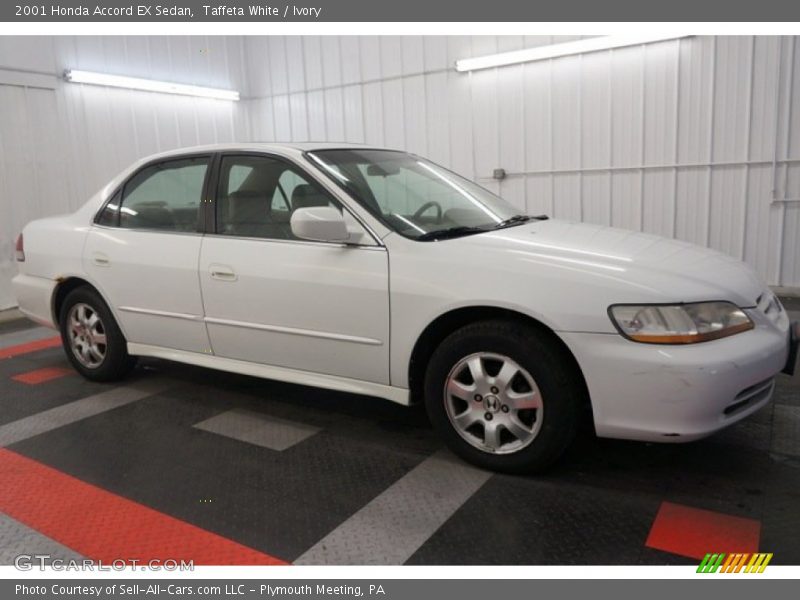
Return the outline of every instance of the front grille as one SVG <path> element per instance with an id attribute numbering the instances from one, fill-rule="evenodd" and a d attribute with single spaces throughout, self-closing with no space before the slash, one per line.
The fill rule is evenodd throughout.
<path id="1" fill-rule="evenodd" d="M 733 402 L 725 408 L 723 412 L 725 416 L 730 416 L 752 405 L 757 404 L 771 395 L 774 385 L 774 378 L 766 380 L 742 390 L 735 398 Z"/>

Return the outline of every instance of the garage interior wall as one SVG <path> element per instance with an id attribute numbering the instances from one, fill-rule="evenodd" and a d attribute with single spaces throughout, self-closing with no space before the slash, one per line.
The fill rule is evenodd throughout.
<path id="1" fill-rule="evenodd" d="M 217 141 L 347 141 L 389 146 L 417 152 L 478 181 L 529 212 L 641 230 L 710 246 L 747 261 L 772 285 L 800 288 L 800 45 L 794 37 L 696 37 L 459 74 L 452 67 L 456 59 L 577 39 L 565 36 L 382 36 L 267 37 L 112 37 L 0 38 L 0 308 L 13 305 L 8 282 L 14 271 L 13 242 L 22 224 L 35 217 L 72 210 L 121 169 L 140 156 L 170 148 Z M 233 103 L 67 84 L 57 77 L 68 67 L 237 89 L 244 101 Z M 500 182 L 491 178 L 494 169 L 504 168 L 508 176 Z"/>

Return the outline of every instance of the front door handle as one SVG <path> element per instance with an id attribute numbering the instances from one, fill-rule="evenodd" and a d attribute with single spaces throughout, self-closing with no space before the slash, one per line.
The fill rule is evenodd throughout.
<path id="1" fill-rule="evenodd" d="M 236 281 L 237 277 L 235 271 L 230 267 L 226 265 L 212 264 L 209 268 L 211 278 L 221 281 Z"/>

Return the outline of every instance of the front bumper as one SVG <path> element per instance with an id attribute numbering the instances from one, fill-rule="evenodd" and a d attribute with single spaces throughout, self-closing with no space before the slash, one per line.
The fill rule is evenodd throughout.
<path id="1" fill-rule="evenodd" d="M 768 403 L 773 393 L 775 375 L 790 368 L 791 348 L 797 353 L 797 343 L 786 343 L 791 331 L 787 320 L 779 326 L 757 318 L 755 330 L 709 342 L 686 346 L 652 345 L 632 342 L 616 334 L 564 333 L 560 334 L 573 352 L 583 371 L 591 399 L 597 436 L 604 437 L 665 442 L 689 441 L 707 436 L 746 417 Z"/>

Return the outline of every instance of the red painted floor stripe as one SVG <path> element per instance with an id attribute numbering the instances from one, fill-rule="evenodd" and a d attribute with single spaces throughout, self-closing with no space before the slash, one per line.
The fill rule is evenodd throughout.
<path id="1" fill-rule="evenodd" d="M 663 502 L 654 521 L 646 543 L 649 547 L 701 560 L 708 553 L 729 553 L 738 552 L 753 553 L 758 552 L 760 537 L 760 521 L 671 503 Z"/>
<path id="2" fill-rule="evenodd" d="M 68 375 L 75 374 L 75 370 L 61 367 L 46 367 L 12 376 L 11 379 L 18 382 L 27 384 L 34 385 L 46 382 Z"/>
<path id="3" fill-rule="evenodd" d="M 0 449 L 0 511 L 85 556 L 109 564 L 114 560 L 139 561 L 143 563 L 153 559 L 193 560 L 195 565 L 268 565 L 287 564 L 281 560 L 109 492 L 6 449 Z"/>
<path id="4" fill-rule="evenodd" d="M 0 359 L 9 358 L 30 353 L 49 348 L 57 347 L 61 345 L 61 340 L 59 336 L 43 339 L 12 346 L 0 349 Z"/>

